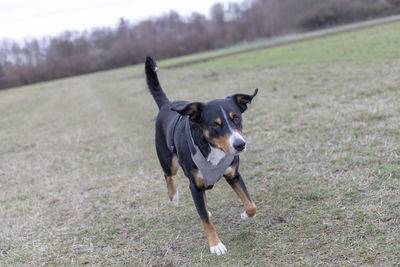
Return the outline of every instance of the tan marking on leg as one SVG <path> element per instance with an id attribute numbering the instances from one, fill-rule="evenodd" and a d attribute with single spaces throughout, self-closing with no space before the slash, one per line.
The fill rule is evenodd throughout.
<path id="1" fill-rule="evenodd" d="M 220 241 L 218 237 L 214 226 L 212 222 L 210 217 L 208 218 L 209 222 L 210 223 L 208 223 L 202 219 L 201 219 L 203 226 L 205 234 L 209 243 L 209 246 L 212 247 L 218 245 L 218 244 Z M 206 213 L 208 217 L 208 214 L 207 199 L 205 193 L 203 193 L 204 204 L 206 209 Z"/>
<path id="2" fill-rule="evenodd" d="M 230 154 L 230 147 L 229 140 L 229 136 L 227 133 L 226 135 L 216 138 L 214 138 L 210 140 L 213 145 L 218 148 L 225 152 L 226 154 Z"/>
<path id="3" fill-rule="evenodd" d="M 237 166 L 236 164 L 233 165 L 229 167 L 231 168 L 230 172 L 226 173 L 224 173 L 224 177 L 227 179 L 231 179 L 234 178 L 236 172 Z"/>
<path id="4" fill-rule="evenodd" d="M 202 218 L 201 220 L 203 225 L 204 231 L 208 241 L 210 247 L 217 246 L 220 241 L 218 237 L 213 224 L 212 223 L 210 217 L 209 219 L 209 223 L 206 223 Z M 208 211 L 207 212 L 208 214 Z"/>
<path id="5" fill-rule="evenodd" d="M 246 212 L 249 217 L 251 217 L 255 216 L 255 215 L 257 211 L 257 206 L 252 202 L 251 201 L 250 206 L 246 207 Z"/>
<path id="6" fill-rule="evenodd" d="M 167 176 L 166 179 L 167 186 L 168 190 L 168 195 L 171 202 L 173 198 L 173 197 L 176 193 L 177 192 L 172 178 L 171 176 Z"/>
<path id="7" fill-rule="evenodd" d="M 204 182 L 204 178 L 199 170 L 196 170 L 192 171 L 192 174 L 195 180 L 195 183 L 198 188 L 200 188 L 204 187 L 205 183 Z"/>
<path id="8" fill-rule="evenodd" d="M 250 217 L 252 217 L 256 214 L 257 208 L 255 204 L 248 199 L 242 188 L 239 183 L 235 182 L 232 186 L 233 189 L 237 194 L 242 201 L 245 206 L 246 210 L 246 214 Z"/>
<path id="9" fill-rule="evenodd" d="M 234 112 L 230 112 L 229 115 L 229 116 L 232 120 L 234 117 Z"/>
<path id="10" fill-rule="evenodd" d="M 179 165 L 177 156 L 175 155 L 174 154 L 172 158 L 171 171 L 171 176 L 175 176 L 177 173 Z"/>
<path id="11" fill-rule="evenodd" d="M 168 195 L 171 202 L 173 198 L 177 191 L 173 181 L 172 176 L 174 176 L 177 174 L 178 168 L 179 167 L 178 160 L 176 155 L 173 155 L 171 165 L 171 176 L 167 176 L 166 179 L 167 186 L 168 190 Z"/>

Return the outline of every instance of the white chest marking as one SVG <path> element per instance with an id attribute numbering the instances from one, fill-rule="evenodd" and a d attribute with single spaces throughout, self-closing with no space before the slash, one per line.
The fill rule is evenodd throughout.
<path id="1" fill-rule="evenodd" d="M 211 147 L 210 145 L 211 151 L 208 156 L 207 159 L 211 164 L 216 165 L 223 159 L 226 155 L 223 151 L 217 148 Z"/>
<path id="2" fill-rule="evenodd" d="M 204 177 L 201 171 L 199 169 L 197 173 L 197 178 L 204 179 Z"/>
<path id="3" fill-rule="evenodd" d="M 233 173 L 233 171 L 232 167 L 228 167 L 225 171 L 224 174 L 225 175 Z"/>

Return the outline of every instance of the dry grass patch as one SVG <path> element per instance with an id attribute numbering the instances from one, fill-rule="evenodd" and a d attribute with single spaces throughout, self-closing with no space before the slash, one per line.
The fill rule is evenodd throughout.
<path id="1" fill-rule="evenodd" d="M 192 202 L 186 178 L 179 172 L 175 183 L 181 194 L 181 205 L 177 209 L 169 204 L 165 182 L 155 154 L 153 133 L 156 106 L 145 88 L 142 70 L 128 68 L 89 75 L 0 92 L 0 195 L 0 264 L 7 265 L 211 265 L 391 265 L 400 261 L 399 225 L 400 153 L 400 93 L 398 41 L 399 23 L 359 32 L 225 58 L 180 69 L 160 70 L 160 76 L 165 89 L 171 99 L 209 100 L 239 92 L 250 92 L 259 86 L 260 92 L 244 116 L 244 127 L 249 149 L 241 158 L 241 171 L 251 194 L 259 209 L 256 219 L 246 222 L 240 220 L 242 205 L 236 195 L 223 180 L 208 195 L 208 201 L 219 236 L 228 248 L 228 256 L 218 257 L 210 255 L 201 225 Z M 373 45 L 377 50 L 365 57 Z M 371 32 L 382 38 L 374 38 L 371 45 Z"/>

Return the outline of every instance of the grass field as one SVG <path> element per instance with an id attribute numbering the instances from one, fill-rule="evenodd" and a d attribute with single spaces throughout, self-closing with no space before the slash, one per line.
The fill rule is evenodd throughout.
<path id="1" fill-rule="evenodd" d="M 249 146 L 247 152 L 241 156 L 241 171 L 250 193 L 259 208 L 255 220 L 241 221 L 242 203 L 223 179 L 208 194 L 208 203 L 219 236 L 227 247 L 229 254 L 219 257 L 211 255 L 189 192 L 187 179 L 180 170 L 175 181 L 181 196 L 180 207 L 169 205 L 165 183 L 154 149 L 154 123 L 156 106 L 145 87 L 143 70 L 134 67 L 71 78 L 0 92 L 0 265 L 75 265 L 133 266 L 138 265 L 211 265 L 215 266 L 250 265 L 266 266 L 395 265 L 400 261 L 400 22 L 330 37 L 232 56 L 176 69 L 161 69 L 159 73 L 162 84 L 170 99 L 185 99 L 205 101 L 239 92 L 250 93 L 258 86 L 260 92 L 244 116 L 244 132 Z"/>
<path id="2" fill-rule="evenodd" d="M 379 25 L 392 23 L 400 21 L 400 15 L 391 16 L 375 19 L 328 28 L 324 29 L 301 33 L 295 33 L 258 40 L 257 41 L 240 43 L 236 45 L 210 51 L 196 53 L 179 57 L 163 60 L 158 62 L 158 66 L 170 68 L 179 67 L 183 65 L 189 65 L 194 63 L 198 63 L 202 61 L 207 61 L 218 58 L 246 52 L 252 50 L 256 50 L 294 43 L 296 42 L 328 36 L 366 28 L 375 27 Z M 136 66 L 134 67 L 142 69 L 143 68 L 142 64 Z"/>

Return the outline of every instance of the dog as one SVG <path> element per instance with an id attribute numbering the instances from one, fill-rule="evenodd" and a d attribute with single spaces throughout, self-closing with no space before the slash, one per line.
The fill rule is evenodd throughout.
<path id="1" fill-rule="evenodd" d="M 257 93 L 257 88 L 252 95 L 244 94 L 235 94 L 223 99 L 216 99 L 206 103 L 198 102 L 176 101 L 171 102 L 161 88 L 157 74 L 158 67 L 154 60 L 147 56 L 145 64 L 146 81 L 150 92 L 158 106 L 159 110 L 155 125 L 155 142 L 157 155 L 164 174 L 167 186 L 169 199 L 173 205 L 178 206 L 179 196 L 173 181 L 180 165 L 190 182 L 189 186 L 196 209 L 200 217 L 209 245 L 211 254 L 223 255 L 227 252 L 225 245 L 221 242 L 211 221 L 211 214 L 207 208 L 205 191 L 212 188 L 215 183 L 223 176 L 242 201 L 245 207 L 240 217 L 245 220 L 256 215 L 257 207 L 251 199 L 239 171 L 239 153 L 246 151 L 246 142 L 242 135 L 242 115 Z"/>

